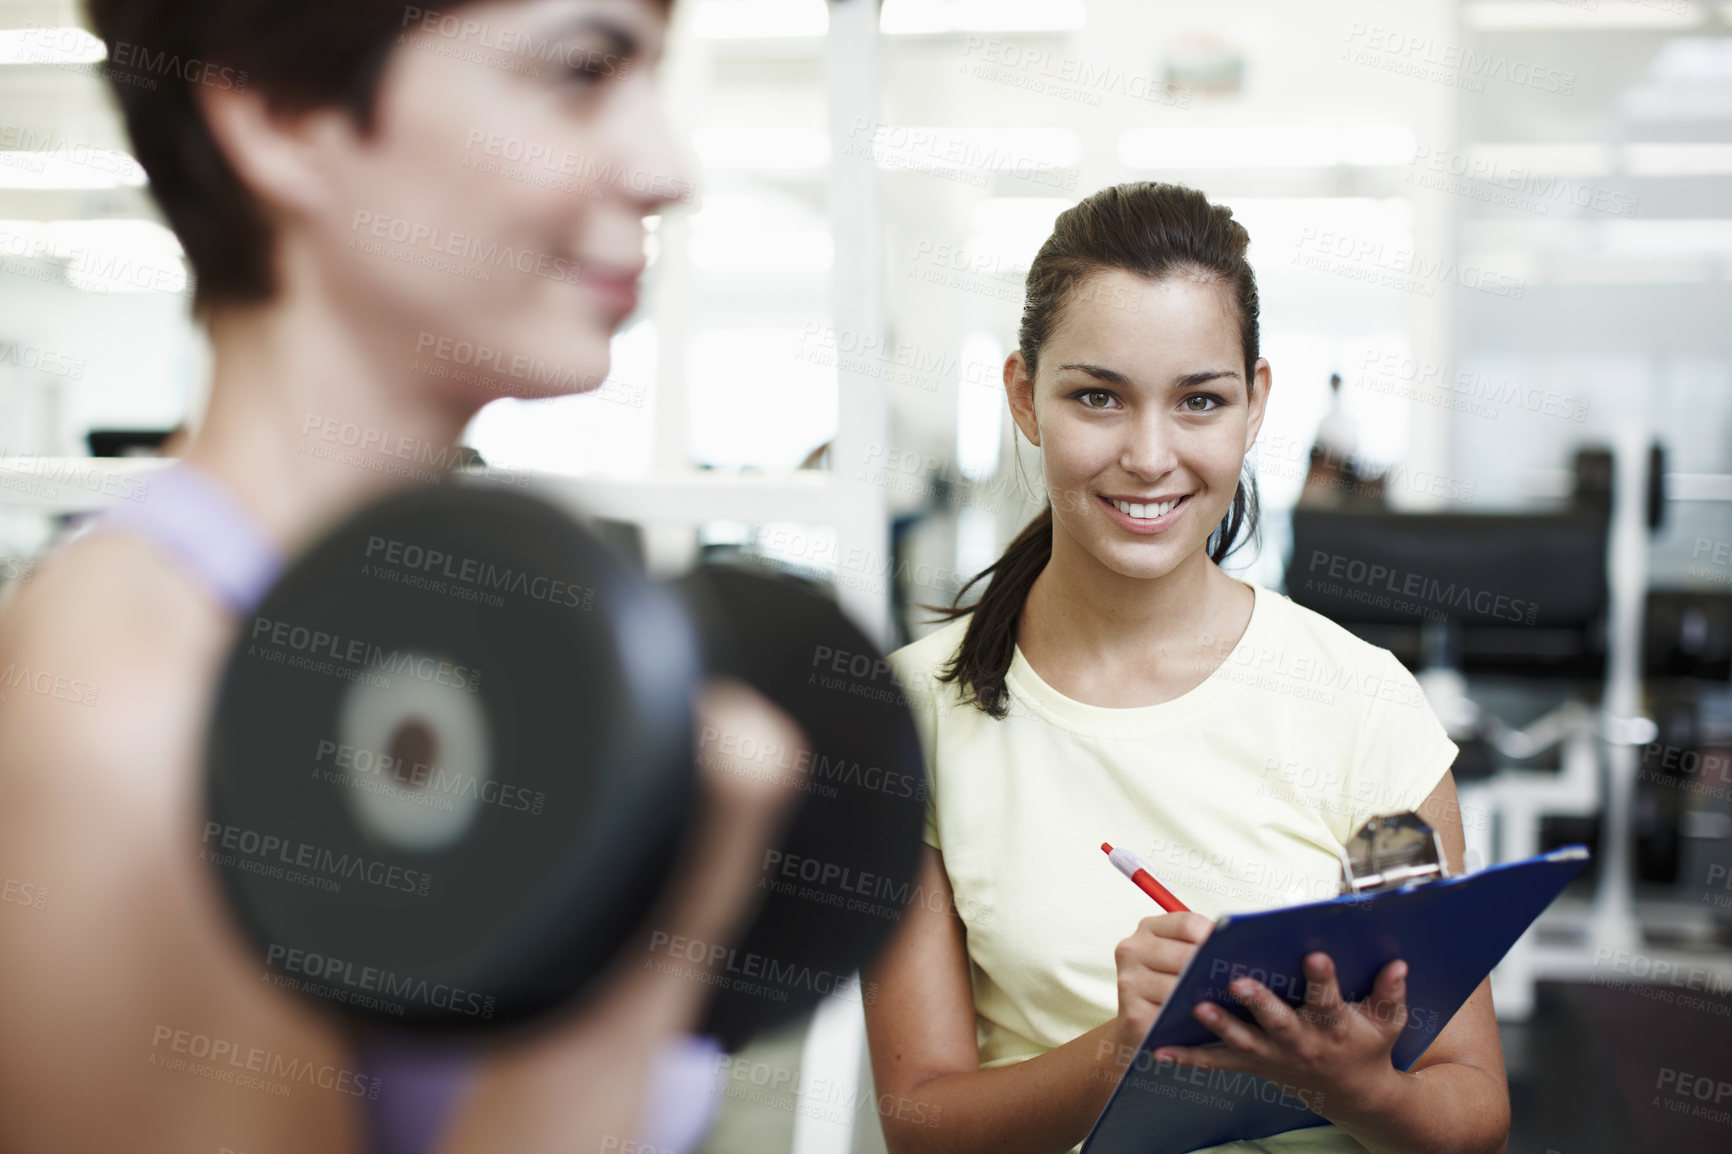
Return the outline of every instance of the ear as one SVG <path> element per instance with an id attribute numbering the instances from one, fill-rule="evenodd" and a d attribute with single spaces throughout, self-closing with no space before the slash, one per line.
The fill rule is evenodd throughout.
<path id="1" fill-rule="evenodd" d="M 1257 439 L 1266 411 L 1272 380 L 1271 368 L 1266 358 L 1259 358 L 1254 367 L 1252 387 L 1248 402 L 1248 418 L 1244 451 L 1248 454 Z"/>
<path id="2" fill-rule="evenodd" d="M 325 162 L 335 149 L 352 148 L 359 144 L 359 133 L 346 112 L 336 107 L 289 113 L 272 110 L 263 94 L 254 88 L 227 90 L 200 85 L 196 97 L 211 133 L 226 160 L 269 217 L 284 215 L 305 215 L 329 206 L 334 195 Z"/>
<path id="3" fill-rule="evenodd" d="M 1039 430 L 1034 408 L 1033 383 L 1027 372 L 1027 366 L 1022 352 L 1019 348 L 1008 356 L 1003 369 L 1003 377 L 1012 418 L 1032 445 L 1039 446 Z"/>

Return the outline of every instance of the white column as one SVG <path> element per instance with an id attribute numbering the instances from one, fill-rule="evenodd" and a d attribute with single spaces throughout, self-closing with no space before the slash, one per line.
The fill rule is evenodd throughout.
<path id="1" fill-rule="evenodd" d="M 1413 356 L 1416 363 L 1455 366 L 1459 352 L 1453 324 L 1455 284 L 1452 277 L 1437 280 L 1433 296 L 1412 295 L 1408 310 Z M 1453 415 L 1447 407 L 1424 404 L 1410 405 L 1409 434 L 1405 460 L 1410 475 L 1453 475 L 1452 449 Z M 1418 195 L 1410 198 L 1414 206 L 1413 253 L 1451 265 L 1460 261 L 1457 224 L 1462 198 L 1442 195 Z M 1451 153 L 1457 151 L 1460 94 L 1447 85 L 1421 85 L 1430 94 L 1423 121 L 1415 126 L 1419 138 L 1430 146 Z M 1413 15 L 1430 12 L 1439 43 L 1461 43 L 1465 35 L 1457 0 L 1441 0 L 1437 4 L 1411 8 Z M 1391 508 L 1417 512 L 1447 509 L 1448 500 L 1417 485 L 1393 485 L 1385 494 Z M 1431 387 L 1434 392 L 1447 393 L 1447 382 L 1437 381 Z"/>
<path id="2" fill-rule="evenodd" d="M 815 1011 L 802 1049 L 791 1154 L 851 1154 L 855 1125 L 876 1123 L 877 1113 L 860 1108 L 866 1094 L 856 1092 L 862 1073 L 859 1057 L 865 1042 L 865 1022 L 862 1003 L 850 998 L 830 996 Z"/>
<path id="3" fill-rule="evenodd" d="M 878 120 L 877 46 L 878 4 L 870 0 L 832 0 L 825 57 L 829 134 L 834 146 L 828 183 L 829 212 L 834 248 L 831 288 L 833 320 L 838 333 L 881 338 L 883 330 L 883 222 L 876 164 L 870 157 L 844 155 L 841 148 L 859 121 L 872 123 Z M 889 641 L 889 575 L 882 593 L 871 589 L 875 582 L 848 582 L 847 559 L 852 548 L 882 554 L 889 546 L 886 492 L 860 478 L 871 445 L 885 443 L 888 425 L 883 382 L 867 374 L 850 371 L 838 357 L 839 427 L 831 452 L 842 575 L 837 591 L 841 606 L 880 647 Z M 854 1088 L 861 1080 L 860 1052 L 865 1020 L 858 1004 L 832 996 L 815 1013 L 802 1053 L 799 1102 L 809 1101 L 817 1083 Z M 845 1119 L 796 1113 L 792 1154 L 847 1154 L 852 1145 L 854 1114 Z"/>
<path id="4" fill-rule="evenodd" d="M 881 339 L 883 331 L 883 220 L 877 166 L 869 156 L 844 155 L 841 147 L 861 121 L 870 124 L 879 119 L 877 60 L 878 5 L 870 0 L 832 0 L 825 58 L 829 134 L 833 144 L 828 187 L 829 214 L 834 247 L 830 298 L 836 332 Z M 884 382 L 868 374 L 850 371 L 839 360 L 839 429 L 830 455 L 837 482 L 836 525 L 845 579 L 851 548 L 870 556 L 885 555 L 889 542 L 886 492 L 860 478 L 871 445 L 885 443 L 888 427 Z M 885 646 L 890 638 L 888 584 L 882 592 L 871 588 L 878 582 L 839 582 L 839 603 L 877 644 Z"/>
<path id="5" fill-rule="evenodd" d="M 685 473 L 693 468 L 689 453 L 690 390 L 704 388 L 704 382 L 688 380 L 688 352 L 692 340 L 693 276 L 688 254 L 690 233 L 689 216 L 695 205 L 680 205 L 661 215 L 654 238 L 657 251 L 652 319 L 655 326 L 657 351 L 653 399 L 654 413 L 651 474 Z M 695 179 L 698 172 L 691 148 L 691 111 L 703 107 L 711 84 L 711 58 L 707 48 L 692 35 L 693 3 L 673 7 L 660 99 L 674 135 Z M 689 570 L 697 561 L 697 525 L 680 519 L 654 519 L 641 522 L 647 570 L 653 575 L 672 577 Z"/>

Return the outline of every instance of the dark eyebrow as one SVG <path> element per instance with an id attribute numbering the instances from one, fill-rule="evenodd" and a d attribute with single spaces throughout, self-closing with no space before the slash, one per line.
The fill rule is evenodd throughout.
<path id="1" fill-rule="evenodd" d="M 1175 390 L 1193 388 L 1217 379 L 1228 378 L 1236 380 L 1241 379 L 1238 370 L 1215 370 L 1205 370 L 1183 375 L 1175 379 L 1170 387 Z M 1078 370 L 1105 382 L 1127 388 L 1131 383 L 1125 375 L 1115 370 L 1101 366 L 1083 363 L 1068 363 L 1060 366 L 1061 370 Z"/>
<path id="2" fill-rule="evenodd" d="M 1226 378 L 1239 380 L 1241 375 L 1238 370 L 1226 370 L 1206 370 L 1184 375 L 1174 380 L 1172 387 L 1176 389 L 1188 389 L 1208 383 L 1215 380 Z"/>
<path id="3" fill-rule="evenodd" d="M 587 14 L 554 22 L 547 32 L 547 40 L 555 43 L 593 33 L 601 36 L 609 42 L 609 53 L 622 58 L 637 56 L 641 49 L 638 38 L 633 30 L 607 15 Z"/>
<path id="4" fill-rule="evenodd" d="M 1124 375 L 1114 370 L 1102 366 L 1080 363 L 1068 363 L 1060 366 L 1061 371 L 1066 370 L 1079 370 L 1105 382 L 1121 386 L 1128 386 L 1130 382 Z"/>

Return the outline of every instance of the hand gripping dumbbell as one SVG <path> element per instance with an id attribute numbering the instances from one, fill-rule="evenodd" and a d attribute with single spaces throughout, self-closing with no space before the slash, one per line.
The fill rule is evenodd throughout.
<path id="1" fill-rule="evenodd" d="M 695 761 L 711 743 L 740 766 L 786 771 L 777 761 L 800 757 L 803 793 L 780 846 L 767 854 L 756 918 L 723 958 L 708 957 L 714 989 L 703 1029 L 731 1048 L 808 1010 L 877 952 L 913 897 L 927 784 L 913 718 L 878 650 L 815 585 L 762 567 L 701 566 L 676 583 L 649 579 L 571 516 L 536 496 L 460 485 L 392 497 L 349 516 L 290 565 L 242 628 L 228 657 L 208 734 L 206 812 L 200 845 L 264 970 L 261 976 L 365 1025 L 421 1034 L 459 1034 L 519 1025 L 574 1002 L 645 922 L 692 827 L 698 795 Z M 786 713 L 809 740 L 803 750 L 730 748 L 730 733 L 694 733 L 693 697 L 709 677 L 739 678 Z"/>

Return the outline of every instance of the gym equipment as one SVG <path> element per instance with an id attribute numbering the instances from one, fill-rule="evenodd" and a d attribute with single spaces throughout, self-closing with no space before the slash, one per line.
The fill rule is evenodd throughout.
<path id="1" fill-rule="evenodd" d="M 1451 664 L 1465 672 L 1572 678 L 1594 677 L 1604 672 L 1609 595 L 1605 565 L 1608 530 L 1605 518 L 1594 513 L 1520 514 L 1418 514 L 1295 509 L 1293 516 L 1293 553 L 1286 577 L 1293 601 L 1321 613 L 1373 643 L 1388 649 L 1413 669 L 1425 659 L 1427 625 L 1446 634 Z"/>
<path id="2" fill-rule="evenodd" d="M 735 1049 L 760 1030 L 794 1018 L 836 989 L 889 938 L 913 892 L 926 790 L 921 748 L 907 706 L 877 649 L 814 585 L 768 571 L 702 566 L 676 584 L 648 579 L 565 511 L 523 492 L 464 486 L 396 495 L 346 518 L 291 564 L 241 629 L 225 669 L 207 740 L 207 811 L 200 844 L 269 979 L 353 1020 L 402 1032 L 451 1035 L 513 1027 L 575 1001 L 634 933 L 655 940 L 645 917 L 679 861 L 697 806 L 692 699 L 706 676 L 738 676 L 791 716 L 808 738 L 812 754 L 784 854 L 822 863 L 823 881 L 800 887 L 766 883 L 756 919 L 737 944 L 667 942 L 646 964 L 714 965 L 707 1031 Z M 870 911 L 833 882 L 874 878 Z"/>
<path id="3" fill-rule="evenodd" d="M 766 871 L 763 902 L 755 922 L 735 948 L 735 958 L 765 960 L 755 981 L 773 988 L 767 999 L 736 984 L 718 988 L 704 1030 L 732 1048 L 763 1028 L 784 1023 L 806 1011 L 880 947 L 915 894 L 927 785 L 918 734 L 887 663 L 863 633 L 806 582 L 736 565 L 698 566 L 677 583 L 687 602 L 697 610 L 706 670 L 746 681 L 796 721 L 812 743 L 804 798 Z"/>

